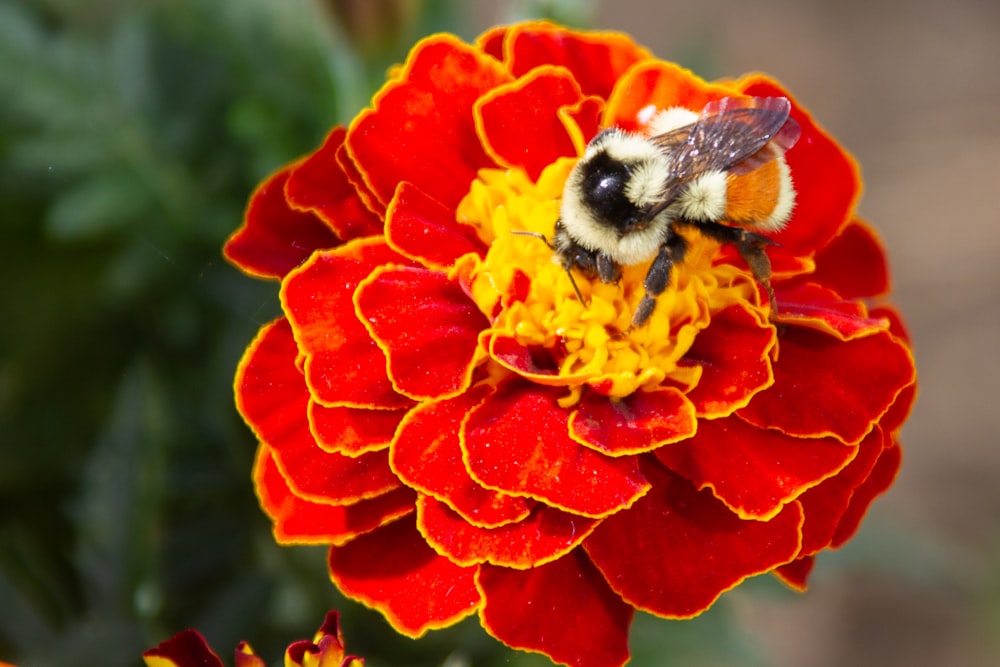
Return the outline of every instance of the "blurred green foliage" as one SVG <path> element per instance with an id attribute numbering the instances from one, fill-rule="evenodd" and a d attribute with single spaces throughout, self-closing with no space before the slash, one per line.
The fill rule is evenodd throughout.
<path id="1" fill-rule="evenodd" d="M 233 408 L 231 382 L 238 359 L 260 325 L 278 314 L 275 284 L 247 279 L 221 259 L 220 245 L 238 225 L 249 193 L 267 173 L 317 145 L 333 123 L 344 122 L 365 105 L 386 71 L 420 35 L 443 28 L 464 34 L 466 4 L 444 0 L 405 3 L 411 8 L 370 34 L 352 25 L 351 3 L 302 0 L 222 0 L 148 1 L 0 0 L 0 285 L 0 653 L 0 659 L 28 665 L 136 665 L 142 651 L 186 627 L 197 627 L 224 657 L 242 638 L 251 640 L 259 654 L 277 662 L 289 641 L 311 636 L 328 608 L 342 609 L 349 649 L 367 657 L 370 665 L 549 664 L 541 657 L 510 652 L 483 633 L 474 619 L 416 642 L 396 636 L 378 615 L 342 599 L 328 582 L 322 549 L 277 547 L 248 480 L 255 443 Z M 637 619 L 636 656 L 673 655 L 678 664 L 719 664 L 748 651 L 745 643 L 718 642 L 724 611 L 689 624 Z M 511 18 L 543 14 L 578 22 L 588 3 L 510 4 Z M 636 662 L 666 664 L 662 657 Z"/>

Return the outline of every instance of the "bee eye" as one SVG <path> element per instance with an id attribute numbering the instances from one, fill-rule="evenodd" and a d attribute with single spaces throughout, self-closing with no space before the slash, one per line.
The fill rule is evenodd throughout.
<path id="1" fill-rule="evenodd" d="M 590 168 L 584 180 L 584 191 L 589 201 L 593 203 L 598 203 L 623 195 L 628 176 L 628 170 L 625 164 L 609 159 L 594 158 L 588 166 Z"/>
<path id="2" fill-rule="evenodd" d="M 586 165 L 582 185 L 582 196 L 589 209 L 610 225 L 619 228 L 627 228 L 638 216 L 638 209 L 628 198 L 626 192 L 631 172 L 630 165 L 612 158 L 605 153 L 596 154 Z"/>

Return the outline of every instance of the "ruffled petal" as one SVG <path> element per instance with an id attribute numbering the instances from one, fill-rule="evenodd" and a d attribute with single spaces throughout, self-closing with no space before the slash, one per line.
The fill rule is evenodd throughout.
<path id="1" fill-rule="evenodd" d="M 539 345 L 524 345 L 514 336 L 492 332 L 487 335 L 486 346 L 492 359 L 505 368 L 536 384 L 547 386 L 571 386 L 581 384 L 596 377 L 598 371 L 589 369 L 574 373 L 561 372 L 558 362 L 547 348 Z"/>
<path id="2" fill-rule="evenodd" d="M 774 430 L 760 429 L 734 417 L 729 419 L 701 421 L 696 435 L 688 440 L 656 450 L 655 454 L 667 467 L 688 479 L 699 489 L 707 488 L 732 511 L 745 520 L 770 520 L 789 502 L 797 498 L 806 490 L 837 474 L 855 457 L 858 449 L 831 438 L 804 440 Z"/>
<path id="3" fill-rule="evenodd" d="M 914 381 L 914 367 L 911 352 L 887 331 L 846 341 L 810 329 L 788 326 L 780 340 L 780 362 L 775 365 L 775 384 L 736 414 L 760 428 L 775 428 L 789 435 L 808 438 L 831 436 L 851 445 L 860 441 L 893 404 L 902 390 Z"/>
<path id="4" fill-rule="evenodd" d="M 571 437 L 582 444 L 612 456 L 633 455 L 649 451 L 688 438 L 694 434 L 697 427 L 694 407 L 682 391 L 671 387 L 666 387 L 653 391 L 639 391 L 617 401 L 596 393 L 588 394 L 570 416 L 569 429 Z"/>
<path id="5" fill-rule="evenodd" d="M 202 635 L 193 629 L 183 631 L 164 641 L 155 647 L 144 652 L 143 659 L 147 667 L 224 667 L 224 663 L 214 651 L 210 648 Z"/>
<path id="6" fill-rule="evenodd" d="M 295 365 L 298 352 L 288 320 L 280 319 L 263 328 L 249 348 L 239 366 L 235 382 L 237 407 L 260 442 L 269 446 L 276 463 L 296 495 L 319 502 L 348 504 L 385 493 L 400 486 L 398 479 L 391 473 L 386 452 L 375 452 L 354 458 L 337 453 L 326 452 L 318 447 L 305 417 L 309 402 L 309 395 L 304 378 Z"/>
<path id="7" fill-rule="evenodd" d="M 697 367 L 701 369 L 701 375 L 696 386 L 687 395 L 700 418 L 724 417 L 747 405 L 755 395 L 773 384 L 772 366 L 770 356 L 776 341 L 774 327 L 761 322 L 746 306 L 740 304 L 724 309 L 713 316 L 711 326 L 699 333 L 690 350 L 678 364 L 683 367 Z"/>
<path id="8" fill-rule="evenodd" d="M 396 428 L 406 412 L 405 410 L 372 410 L 360 408 L 322 406 L 314 400 L 310 400 L 307 415 L 311 430 L 319 447 L 325 451 L 355 457 L 367 453 L 387 448 L 395 433 Z"/>
<path id="9" fill-rule="evenodd" d="M 844 340 L 863 337 L 889 328 L 889 322 L 885 319 L 868 316 L 865 304 L 859 301 L 845 300 L 832 290 L 812 282 L 799 282 L 790 287 L 781 286 L 776 290 L 779 306 L 778 320 L 783 323 L 817 330 Z"/>
<path id="10" fill-rule="evenodd" d="M 484 486 L 507 493 L 534 498 L 548 505 L 588 517 L 602 517 L 629 507 L 650 488 L 633 457 L 612 458 L 605 456 L 572 440 L 567 429 L 569 411 L 558 404 L 558 391 L 515 381 L 508 381 L 500 386 L 499 390 L 470 411 L 462 433 L 462 448 L 470 473 Z"/>
<path id="11" fill-rule="evenodd" d="M 589 519 L 538 504 L 528 517 L 520 521 L 493 528 L 478 527 L 469 523 L 443 503 L 424 495 L 417 501 L 417 528 L 436 551 L 459 565 L 470 566 L 484 563 L 517 569 L 526 569 L 538 566 L 566 555 L 582 542 L 599 522 L 594 519 Z"/>
<path id="12" fill-rule="evenodd" d="M 387 212 L 386 235 L 389 245 L 402 254 L 429 268 L 443 270 L 452 266 L 462 255 L 474 253 L 482 257 L 485 253 L 485 245 L 478 238 L 473 227 L 457 223 L 455 211 L 445 206 L 411 184 L 403 182 L 398 187 Z"/>
<path id="13" fill-rule="evenodd" d="M 390 451 L 390 462 L 393 470 L 407 485 L 442 501 L 474 526 L 495 527 L 526 519 L 534 503 L 526 498 L 513 496 L 485 488 L 473 480 L 463 462 L 459 436 L 460 425 L 470 410 L 481 402 L 489 392 L 489 387 L 480 385 L 461 395 L 451 399 L 425 402 L 411 410 L 401 424 Z"/>
<path id="14" fill-rule="evenodd" d="M 447 627 L 476 611 L 480 604 L 480 594 L 474 582 L 478 567 L 462 567 L 435 553 L 418 533 L 411 520 L 403 519 L 361 536 L 343 546 L 332 546 L 329 556 L 330 573 L 335 584 L 347 596 L 381 612 L 393 628 L 402 634 L 416 638 L 429 630 Z"/>
<path id="15" fill-rule="evenodd" d="M 667 618 L 690 618 L 704 611 L 722 594 L 748 577 L 768 571 L 795 558 L 799 551 L 803 513 L 797 501 L 790 503 L 770 521 L 748 521 L 741 519 L 707 491 L 697 491 L 691 483 L 654 463 L 642 466 L 654 487 L 629 510 L 605 519 L 583 545 L 614 591 L 638 609 Z"/>
<path id="16" fill-rule="evenodd" d="M 627 35 L 610 31 L 596 32 L 583 32 L 564 28 L 548 22 L 525 22 L 505 30 L 502 57 L 515 77 L 522 77 L 539 66 L 554 65 L 567 69 L 579 83 L 584 94 L 606 99 L 622 75 L 637 62 L 652 58 L 650 52 L 638 45 Z M 497 43 L 497 33 L 488 33 L 484 40 L 488 47 Z M 497 46 L 492 46 L 494 54 Z"/>
<path id="17" fill-rule="evenodd" d="M 849 505 L 855 489 L 862 485 L 871 473 L 884 448 L 884 436 L 881 430 L 876 428 L 857 445 L 857 455 L 839 474 L 806 491 L 798 499 L 805 510 L 806 519 L 803 528 L 803 541 L 799 557 L 813 555 L 830 546 L 835 532 Z"/>
<path id="18" fill-rule="evenodd" d="M 533 182 L 537 180 L 542 171 L 559 157 L 568 157 L 576 154 L 576 146 L 558 114 L 560 108 L 573 106 L 580 102 L 582 97 L 579 86 L 566 69 L 550 66 L 541 66 L 509 84 L 498 86 L 477 101 L 475 109 L 477 127 L 488 151 L 498 163 L 506 167 L 524 169 Z"/>
<path id="19" fill-rule="evenodd" d="M 280 544 L 343 544 L 360 535 L 413 512 L 416 495 L 411 489 L 403 487 L 378 496 L 349 505 L 336 505 L 308 500 L 295 494 L 281 473 L 270 450 L 264 445 L 258 449 L 253 476 L 258 497 L 262 508 L 272 521 L 275 540 Z"/>
<path id="20" fill-rule="evenodd" d="M 353 655 L 345 655 L 344 642 L 339 622 L 339 613 L 335 611 L 328 611 L 323 623 L 315 634 L 313 640 L 301 640 L 290 644 L 285 653 L 285 667 L 364 667 L 364 660 Z"/>
<path id="21" fill-rule="evenodd" d="M 371 189 L 384 205 L 390 201 L 399 183 L 406 180 L 449 208 L 454 208 L 464 196 L 480 168 L 496 166 L 480 145 L 472 111 L 474 102 L 483 94 L 509 80 L 509 76 L 496 60 L 451 36 L 437 35 L 426 39 L 415 47 L 402 71 L 376 95 L 373 108 L 362 113 L 351 123 L 346 141 L 347 149 Z"/>
<path id="22" fill-rule="evenodd" d="M 241 226 L 227 240 L 223 250 L 225 258 L 251 276 L 266 278 L 281 278 L 308 258 L 314 250 L 335 247 L 342 242 L 334 230 L 311 212 L 294 210 L 285 199 L 285 186 L 296 164 L 277 171 L 260 184 L 251 197 Z"/>
<path id="23" fill-rule="evenodd" d="M 364 204 L 366 208 L 374 213 L 382 220 L 386 219 L 387 204 L 380 200 L 349 153 L 347 148 L 345 135 L 345 140 L 336 151 L 335 156 L 336 161 L 348 181 L 352 184 L 359 198 Z"/>
<path id="24" fill-rule="evenodd" d="M 525 571 L 482 565 L 477 579 L 484 601 L 480 616 L 483 628 L 492 635 L 512 648 L 542 653 L 558 663 L 575 667 L 619 667 L 629 660 L 628 633 L 634 611 L 615 594 L 579 548 L 570 554 L 553 562 Z M 567 611 L 571 611 L 572 625 L 568 625 Z"/>
<path id="25" fill-rule="evenodd" d="M 395 391 L 415 399 L 431 399 L 457 395 L 469 387 L 478 354 L 478 334 L 489 325 L 487 320 L 457 282 L 441 272 L 417 267 L 381 267 L 360 283 L 355 295 L 357 314 L 388 359 L 388 373 Z"/>
<path id="26" fill-rule="evenodd" d="M 807 587 L 807 580 L 812 571 L 815 564 L 815 556 L 806 556 L 797 559 L 787 564 L 778 567 L 773 571 L 776 577 L 788 586 L 798 591 L 805 591 Z"/>
<path id="27" fill-rule="evenodd" d="M 390 263 L 407 263 L 406 259 L 391 250 L 382 239 L 370 237 L 350 242 L 334 250 L 313 255 L 308 262 L 287 277 L 282 287 L 281 296 L 283 307 L 293 327 L 300 350 L 306 356 L 305 367 L 306 380 L 314 397 L 324 405 L 368 408 L 395 409 L 409 407 L 412 402 L 394 389 L 387 373 L 385 356 L 354 312 L 353 294 L 358 284 L 379 266 Z"/>
<path id="28" fill-rule="evenodd" d="M 678 106 L 699 112 L 709 101 L 732 95 L 732 89 L 707 83 L 692 72 L 672 63 L 654 60 L 637 63 L 617 81 L 607 103 L 603 126 L 617 126 L 630 131 L 640 130 L 652 119 L 656 112 Z"/>
<path id="29" fill-rule="evenodd" d="M 833 290 L 844 299 L 872 298 L 882 296 L 889 291 L 888 265 L 881 242 L 873 230 L 866 223 L 855 219 L 847 226 L 826 246 L 816 254 L 816 270 L 812 277 L 813 281 Z"/>
<path id="30" fill-rule="evenodd" d="M 872 501 L 887 490 L 896 478 L 901 464 L 902 454 L 901 448 L 895 443 L 890 440 L 888 445 L 882 451 L 871 472 L 864 482 L 855 489 L 848 506 L 838 525 L 831 541 L 831 545 L 836 548 L 841 546 L 849 540 L 856 533 L 865 514 Z"/>
<path id="31" fill-rule="evenodd" d="M 347 130 L 339 126 L 331 131 L 321 147 L 293 168 L 286 184 L 285 191 L 289 205 L 294 209 L 313 213 L 335 231 L 339 238 L 344 241 L 380 233 L 383 227 L 381 218 L 367 208 L 336 158 L 337 153 L 343 145 Z"/>

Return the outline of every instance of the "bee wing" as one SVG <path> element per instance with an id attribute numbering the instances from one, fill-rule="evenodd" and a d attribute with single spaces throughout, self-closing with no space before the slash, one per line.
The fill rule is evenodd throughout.
<path id="1" fill-rule="evenodd" d="M 687 184 L 706 171 L 721 170 L 737 174 L 747 173 L 778 157 L 794 145 L 801 133 L 798 124 L 789 117 L 791 105 L 786 97 L 762 97 L 738 98 L 726 97 L 707 103 L 695 123 L 649 138 L 668 157 L 670 178 L 665 186 L 663 200 L 646 213 L 649 220 L 666 208 Z"/>

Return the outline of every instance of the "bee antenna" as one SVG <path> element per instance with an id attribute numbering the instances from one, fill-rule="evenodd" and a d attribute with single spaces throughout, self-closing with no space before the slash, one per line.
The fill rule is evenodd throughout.
<path id="1" fill-rule="evenodd" d="M 511 230 L 510 234 L 511 233 L 517 235 L 528 236 L 542 240 L 550 249 L 555 250 L 555 248 L 549 239 L 545 235 L 540 233 L 527 230 Z"/>
<path id="2" fill-rule="evenodd" d="M 524 236 L 528 236 L 542 240 L 552 251 L 557 250 L 548 237 L 543 234 L 537 232 L 526 230 L 510 230 L 512 234 Z M 582 294 L 572 274 L 570 264 L 562 264 L 563 267 L 566 272 L 575 293 L 580 303 L 585 304 L 587 303 Z"/>
<path id="3" fill-rule="evenodd" d="M 564 268 L 570 281 L 574 291 L 580 303 L 586 306 L 587 302 L 584 298 L 576 283 L 569 266 L 564 265 L 563 269 Z"/>

